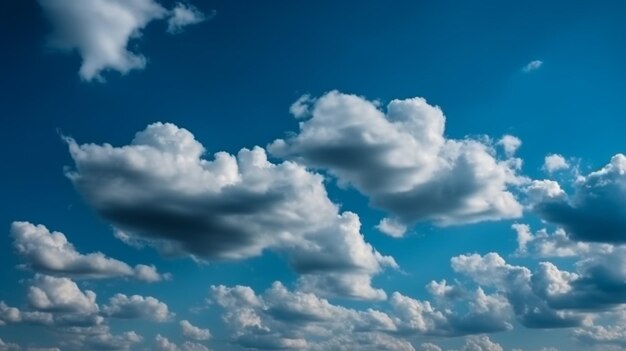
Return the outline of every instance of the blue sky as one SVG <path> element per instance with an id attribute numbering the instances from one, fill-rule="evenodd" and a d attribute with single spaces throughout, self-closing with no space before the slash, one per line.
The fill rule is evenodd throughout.
<path id="1" fill-rule="evenodd" d="M 625 4 L 619 1 L 454 2 L 450 1 L 280 2 L 131 0 L 41 0 L 5 3 L 0 34 L 5 45 L 0 84 L 2 183 L 0 258 L 0 350 L 241 350 L 245 349 L 330 350 L 626 350 L 626 254 L 626 162 L 623 132 L 626 127 Z"/>

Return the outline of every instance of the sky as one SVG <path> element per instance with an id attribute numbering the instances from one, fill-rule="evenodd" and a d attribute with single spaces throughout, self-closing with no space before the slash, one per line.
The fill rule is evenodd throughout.
<path id="1" fill-rule="evenodd" d="M 0 350 L 158 350 L 162 351 L 245 350 L 533 351 L 626 350 L 626 88 L 626 3 L 619 1 L 304 1 L 35 0 L 6 2 L 0 16 L 0 36 L 5 47 L 0 68 L 0 155 L 3 161 L 0 194 Z"/>

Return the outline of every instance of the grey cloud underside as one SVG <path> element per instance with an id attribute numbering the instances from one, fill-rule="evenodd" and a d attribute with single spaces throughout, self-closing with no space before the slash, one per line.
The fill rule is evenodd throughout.
<path id="1" fill-rule="evenodd" d="M 67 173 L 76 188 L 93 207 L 128 238 L 147 242 L 169 255 L 188 255 L 207 260 L 235 260 L 258 256 L 266 250 L 272 250 L 285 256 L 292 268 L 301 274 L 300 283 L 302 287 L 315 291 L 358 298 L 384 298 L 384 291 L 370 287 L 371 278 L 385 267 L 397 267 L 393 258 L 382 255 L 363 239 L 358 215 L 348 212 L 340 213 L 337 206 L 328 198 L 322 177 L 293 162 L 274 164 L 268 161 L 262 148 L 243 149 L 235 156 L 220 152 L 211 161 L 203 158 L 204 148 L 188 131 L 170 124 L 154 123 L 138 134 L 130 145 L 119 147 L 89 144 L 79 145 L 71 139 L 66 139 L 77 169 Z"/>
<path id="2" fill-rule="evenodd" d="M 618 244 L 626 243 L 626 156 L 618 154 L 612 158 L 610 163 L 601 169 L 588 175 L 580 180 L 575 185 L 575 194 L 570 198 L 566 196 L 545 199 L 534 205 L 534 211 L 545 220 L 563 227 L 573 240 L 588 242 L 596 242 Z"/>

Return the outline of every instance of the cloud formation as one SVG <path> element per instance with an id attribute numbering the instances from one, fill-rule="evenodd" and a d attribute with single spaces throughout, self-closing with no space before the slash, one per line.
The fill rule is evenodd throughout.
<path id="1" fill-rule="evenodd" d="M 541 197 L 534 205 L 533 209 L 541 218 L 563 228 L 573 240 L 614 244 L 621 243 L 626 243 L 626 157 L 622 154 L 617 154 L 611 158 L 611 162 L 599 170 L 578 178 L 574 185 L 575 191 L 573 196 L 569 196 L 561 189 L 558 195 Z M 553 188 L 557 187 L 558 183 L 554 182 Z"/>
<path id="2" fill-rule="evenodd" d="M 128 238 L 149 243 L 168 255 L 190 255 L 198 259 L 243 259 L 256 256 L 269 249 L 284 254 L 292 268 L 302 275 L 299 282 L 303 288 L 327 294 L 367 299 L 380 299 L 386 296 L 383 290 L 371 288 L 371 278 L 385 267 L 398 267 L 392 257 L 382 255 L 363 239 L 357 214 L 349 212 L 340 213 L 338 208 L 327 196 L 322 177 L 293 162 L 270 163 L 263 148 L 243 149 L 236 156 L 221 152 L 216 153 L 213 160 L 202 159 L 204 148 L 189 131 L 170 124 L 155 123 L 138 133 L 130 145 L 120 147 L 90 144 L 79 145 L 72 138 L 67 140 L 76 169 L 66 173 L 77 189 L 92 206 Z"/>
<path id="3" fill-rule="evenodd" d="M 151 282 L 161 281 L 165 278 L 158 273 L 155 267 L 141 264 L 137 265 L 133 268 L 121 261 L 107 257 L 101 252 L 86 254 L 79 253 L 62 232 L 50 232 L 44 225 L 35 225 L 28 222 L 13 222 L 11 226 L 11 235 L 14 241 L 14 246 L 16 251 L 26 263 L 26 266 L 34 271 L 50 275 L 78 278 L 96 279 L 122 277 L 131 277 L 142 281 Z"/>
<path id="4" fill-rule="evenodd" d="M 170 312 L 166 304 L 151 296 L 144 297 L 139 295 L 128 296 L 119 293 L 110 298 L 109 304 L 104 306 L 102 310 L 104 316 L 115 318 L 130 319 L 137 319 L 150 320 L 160 322 L 164 322 L 169 320 L 173 317 L 173 313 Z"/>
<path id="5" fill-rule="evenodd" d="M 77 51 L 83 60 L 79 72 L 80 77 L 86 81 L 97 80 L 103 81 L 102 71 L 113 70 L 125 74 L 134 69 L 142 69 L 146 66 L 147 60 L 144 56 L 128 49 L 129 41 L 141 37 L 142 31 L 151 21 L 168 18 L 168 32 L 179 32 L 183 26 L 198 23 L 204 18 L 198 10 L 189 5 L 179 4 L 170 12 L 153 0 L 38 0 L 53 29 L 49 42 L 52 47 L 66 51 Z"/>
<path id="6" fill-rule="evenodd" d="M 291 107 L 299 119 L 307 112 L 309 118 L 301 122 L 299 133 L 284 140 L 275 140 L 268 149 L 275 156 L 290 159 L 314 168 L 325 170 L 336 177 L 340 185 L 351 185 L 369 198 L 372 205 L 390 212 L 392 222 L 407 226 L 416 222 L 429 220 L 441 225 L 457 224 L 517 217 L 521 215 L 522 207 L 507 188 L 523 181 L 516 175 L 522 161 L 511 157 L 519 144 L 519 139 L 509 136 L 502 142 L 508 154 L 507 159 L 498 159 L 494 145 L 485 139 L 449 139 L 444 136 L 445 118 L 441 110 L 420 98 L 390 101 L 384 113 L 375 103 L 358 96 L 332 91 L 314 100 L 308 98 L 298 100 L 297 108 Z M 382 222 L 379 228 L 398 237 L 399 226 L 395 225 L 393 231 L 387 230 L 389 222 Z"/>
<path id="7" fill-rule="evenodd" d="M 179 323 L 182 329 L 183 335 L 191 339 L 200 341 L 204 340 L 208 340 L 211 336 L 209 329 L 205 329 L 192 325 L 189 321 L 185 320 L 181 320 Z"/>
<path id="8" fill-rule="evenodd" d="M 560 170 L 568 169 L 570 166 L 566 159 L 562 155 L 558 154 L 550 154 L 546 156 L 545 155 L 543 169 L 549 173 L 553 173 Z"/>

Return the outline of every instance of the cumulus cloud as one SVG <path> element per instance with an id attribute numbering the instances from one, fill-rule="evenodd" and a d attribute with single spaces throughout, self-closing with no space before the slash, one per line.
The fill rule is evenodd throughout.
<path id="1" fill-rule="evenodd" d="M 8 306 L 4 301 L 0 301 L 0 326 L 8 324 L 12 324 L 21 323 L 39 325 L 52 325 L 54 321 L 54 318 L 52 314 L 47 312 L 33 311 L 23 311 L 15 307 Z"/>
<path id="2" fill-rule="evenodd" d="M 445 308 L 437 308 L 428 301 L 421 301 L 408 297 L 396 292 L 392 295 L 390 303 L 394 312 L 395 319 L 399 329 L 405 333 L 414 333 L 426 335 L 451 336 L 497 332 L 513 329 L 510 321 L 511 311 L 509 303 L 504 297 L 497 295 L 488 295 L 479 287 L 475 292 L 467 295 L 463 302 L 465 306 L 452 305 Z M 464 310 L 468 311 L 464 313 L 458 311 Z"/>
<path id="3" fill-rule="evenodd" d="M 522 70 L 525 73 L 529 73 L 533 71 L 538 70 L 543 65 L 543 61 L 539 60 L 533 60 L 523 67 Z"/>
<path id="4" fill-rule="evenodd" d="M 559 196 L 546 198 L 536 203 L 533 208 L 542 219 L 562 227 L 573 240 L 589 242 L 600 242 L 613 244 L 620 243 L 626 243 L 626 156 L 618 154 L 611 158 L 611 162 L 599 170 L 578 178 L 574 185 L 575 189 L 573 196 L 567 196 L 564 192 Z"/>
<path id="5" fill-rule="evenodd" d="M 512 157 L 516 152 L 518 148 L 522 145 L 522 141 L 518 138 L 514 136 L 510 135 L 505 135 L 498 141 L 498 145 L 502 146 L 505 152 L 505 153 L 508 157 Z"/>
<path id="6" fill-rule="evenodd" d="M 160 322 L 168 321 L 173 317 L 173 313 L 169 312 L 168 306 L 164 303 L 153 297 L 145 297 L 138 295 L 129 296 L 119 293 L 110 298 L 109 303 L 103 307 L 103 315 L 114 318 L 131 319 L 142 319 Z"/>
<path id="7" fill-rule="evenodd" d="M 550 154 L 546 156 L 545 155 L 543 169 L 549 173 L 552 173 L 561 170 L 568 169 L 570 166 L 565 158 L 559 154 Z"/>
<path id="8" fill-rule="evenodd" d="M 301 98 L 292 109 L 297 117 L 302 117 L 307 110 L 310 118 L 301 122 L 299 133 L 284 140 L 275 140 L 268 149 L 275 156 L 295 160 L 308 166 L 328 171 L 338 179 L 340 185 L 350 185 L 369 197 L 372 206 L 388 211 L 395 224 L 408 225 L 415 222 L 429 220 L 441 225 L 457 224 L 517 217 L 521 215 L 522 207 L 507 187 L 524 181 L 516 175 L 522 161 L 514 158 L 498 159 L 492 142 L 468 138 L 460 140 L 447 139 L 444 135 L 445 118 L 442 111 L 421 98 L 390 101 L 385 112 L 379 109 L 377 104 L 358 96 L 332 91 L 314 100 Z M 514 137 L 508 137 L 508 149 L 512 155 Z M 398 235 L 400 227 L 396 225 L 393 231 Z M 380 227 L 384 230 L 390 228 L 383 223 Z M 308 102 L 309 107 L 300 106 Z"/>
<path id="9" fill-rule="evenodd" d="M 135 69 L 142 69 L 146 66 L 147 60 L 144 56 L 128 49 L 129 41 L 141 37 L 142 31 L 150 22 L 169 17 L 168 24 L 168 30 L 172 32 L 180 31 L 183 26 L 200 22 L 204 17 L 199 11 L 190 5 L 179 4 L 170 12 L 153 0 L 38 0 L 53 29 L 50 39 L 50 46 L 66 51 L 76 51 L 82 57 L 82 62 L 79 72 L 80 77 L 86 81 L 97 80 L 103 80 L 102 72 L 106 70 L 114 70 L 124 74 Z"/>
<path id="10" fill-rule="evenodd" d="M 180 346 L 172 342 L 168 339 L 159 334 L 155 338 L 155 349 L 158 351 L 210 351 L 207 347 L 201 344 L 197 343 L 189 342 L 185 342 Z"/>
<path id="11" fill-rule="evenodd" d="M 487 294 L 480 288 L 464 295 L 465 299 L 448 304 L 449 300 L 441 308 L 430 302 L 415 299 L 394 291 L 390 299 L 376 309 L 359 310 L 332 304 L 327 300 L 311 293 L 296 290 L 291 292 L 281 282 L 275 282 L 270 289 L 259 295 L 247 286 L 228 287 L 220 285 L 211 287 L 211 299 L 223 309 L 223 319 L 231 329 L 233 340 L 241 345 L 257 348 L 274 348 L 318 350 L 414 350 L 408 338 L 415 335 L 430 336 L 456 336 L 487 333 L 512 329 L 510 322 L 512 313 L 507 301 L 503 296 Z"/>
<path id="12" fill-rule="evenodd" d="M 76 169 L 67 174 L 77 189 L 96 210 L 129 238 L 146 242 L 171 255 L 190 255 L 199 259 L 243 259 L 256 256 L 268 249 L 285 254 L 291 266 L 301 275 L 300 285 L 317 292 L 367 299 L 380 299 L 385 297 L 384 291 L 371 287 L 371 277 L 386 267 L 398 267 L 392 257 L 382 255 L 363 239 L 357 214 L 340 211 L 328 197 L 320 175 L 307 171 L 305 167 L 289 161 L 278 164 L 269 162 L 263 148 L 243 149 L 236 156 L 221 152 L 216 153 L 213 161 L 202 158 L 204 148 L 189 131 L 170 124 L 155 123 L 138 133 L 130 145 L 120 147 L 90 144 L 79 145 L 72 138 L 67 140 Z"/>
<path id="13" fill-rule="evenodd" d="M 67 278 L 60 278 L 37 274 L 29 289 L 28 296 L 29 303 L 38 310 L 47 311 L 51 311 L 72 312 L 82 314 L 92 314 L 98 312 L 99 308 L 96 302 L 96 295 L 93 291 L 87 290 L 83 292 L 76 283 Z"/>
<path id="14" fill-rule="evenodd" d="M 486 335 L 480 336 L 474 336 L 466 338 L 465 344 L 461 347 L 461 351 L 503 351 L 503 348 L 499 344 L 494 342 Z"/>
<path id="15" fill-rule="evenodd" d="M 131 350 L 133 346 L 143 341 L 143 337 L 134 331 L 129 331 L 118 334 L 113 334 L 108 326 L 102 325 L 102 326 L 83 328 L 76 328 L 66 331 L 68 338 L 68 343 L 78 350 L 115 350 L 124 351 Z"/>
<path id="16" fill-rule="evenodd" d="M 571 240 L 565 231 L 561 228 L 556 229 L 553 233 L 549 233 L 545 228 L 533 233 L 528 225 L 524 224 L 515 224 L 511 226 L 517 234 L 518 248 L 516 252 L 520 255 L 531 255 L 542 258 L 559 257 L 574 257 L 590 253 L 595 247 L 590 244 Z M 604 250 L 611 250 L 607 245 Z M 602 250 L 599 246 L 596 250 Z"/>
<path id="17" fill-rule="evenodd" d="M 479 285 L 495 289 L 500 294 L 506 297 L 520 323 L 529 328 L 559 328 L 579 326 L 583 323 L 584 315 L 579 313 L 559 308 L 551 305 L 547 298 L 555 286 L 545 270 L 540 271 L 535 275 L 526 267 L 510 265 L 496 253 L 490 253 L 482 256 L 476 254 L 470 255 L 462 255 L 451 258 L 451 262 L 453 270 L 470 278 Z"/>
<path id="18" fill-rule="evenodd" d="M 50 232 L 44 225 L 35 225 L 28 222 L 13 222 L 11 226 L 11 233 L 16 251 L 26 262 L 26 266 L 35 271 L 49 275 L 64 276 L 75 278 L 96 278 L 131 277 L 148 282 L 155 282 L 163 279 L 154 266 L 138 265 L 133 268 L 121 261 L 107 257 L 102 253 L 80 254 L 62 232 Z"/>
<path id="19" fill-rule="evenodd" d="M 203 329 L 193 325 L 187 320 L 183 320 L 178 323 L 181 327 L 183 334 L 187 337 L 196 340 L 208 340 L 211 336 L 209 329 Z"/>
<path id="20" fill-rule="evenodd" d="M 379 231 L 392 237 L 398 238 L 404 236 L 407 229 L 406 225 L 403 224 L 388 218 L 383 218 L 376 227 Z"/>
<path id="21" fill-rule="evenodd" d="M 415 351 L 409 342 L 394 335 L 397 330 L 395 323 L 390 315 L 381 311 L 370 309 L 360 311 L 332 304 L 327 300 L 310 293 L 299 291 L 289 291 L 282 283 L 276 282 L 263 295 L 257 295 L 251 288 L 244 286 L 225 287 L 227 286 L 211 286 L 211 298 L 223 311 L 223 319 L 232 331 L 232 341 L 244 347 L 260 349 L 295 349 L 318 350 L 400 350 Z"/>

